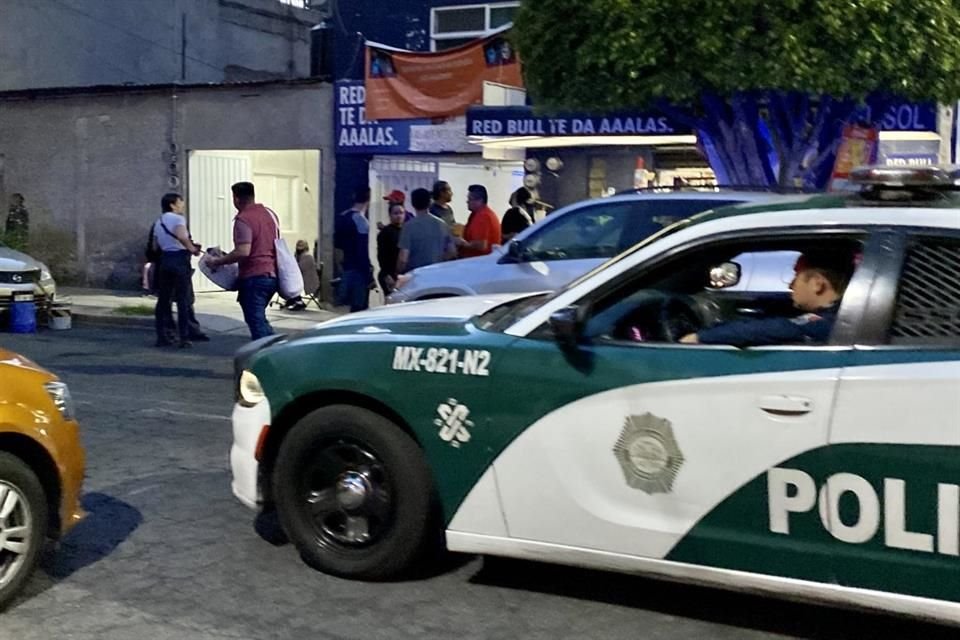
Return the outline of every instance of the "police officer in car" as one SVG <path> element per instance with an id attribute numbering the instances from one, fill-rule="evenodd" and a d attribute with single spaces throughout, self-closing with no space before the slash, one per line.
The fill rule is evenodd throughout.
<path id="1" fill-rule="evenodd" d="M 687 344 L 725 344 L 740 347 L 789 344 L 823 345 L 827 343 L 837 316 L 840 301 L 853 272 L 854 262 L 847 253 L 834 251 L 807 251 L 799 257 L 794 267 L 795 275 L 790 285 L 792 301 L 795 307 L 805 313 L 792 318 L 778 317 L 727 322 L 684 336 L 679 342 Z"/>

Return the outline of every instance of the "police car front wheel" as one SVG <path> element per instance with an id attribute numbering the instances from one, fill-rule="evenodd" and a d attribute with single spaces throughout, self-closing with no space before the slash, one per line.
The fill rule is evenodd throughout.
<path id="1" fill-rule="evenodd" d="M 389 579 L 407 572 L 420 556 L 432 534 L 433 489 L 431 478 L 421 450 L 411 437 L 386 418 L 366 409 L 344 405 L 334 405 L 315 410 L 298 421 L 282 443 L 275 468 L 274 485 L 278 513 L 284 529 L 307 563 L 324 572 L 339 576 L 366 579 Z"/>

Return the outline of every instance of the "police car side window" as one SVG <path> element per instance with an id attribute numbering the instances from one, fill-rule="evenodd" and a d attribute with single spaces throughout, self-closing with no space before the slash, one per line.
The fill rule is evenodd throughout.
<path id="1" fill-rule="evenodd" d="M 893 320 L 890 331 L 890 344 L 937 345 L 960 346 L 960 240 L 941 238 L 917 238 L 908 249 L 900 280 Z"/>
<path id="2" fill-rule="evenodd" d="M 833 249 L 841 256 L 849 256 L 851 261 L 862 249 L 861 237 L 848 236 L 832 238 L 799 236 L 795 237 L 756 237 L 749 240 L 723 241 L 692 248 L 625 278 L 616 288 L 598 293 L 591 302 L 591 314 L 585 331 L 587 338 L 632 342 L 653 342 L 676 341 L 679 329 L 692 332 L 719 324 L 761 318 L 796 318 L 801 315 L 792 298 L 790 287 L 798 257 L 803 251 Z M 733 286 L 716 287 L 709 277 L 714 266 L 731 263 L 739 265 L 739 281 Z"/>

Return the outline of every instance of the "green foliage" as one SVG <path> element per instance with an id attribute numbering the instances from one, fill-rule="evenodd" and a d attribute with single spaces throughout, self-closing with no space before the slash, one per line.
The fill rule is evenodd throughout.
<path id="1" fill-rule="evenodd" d="M 8 247 L 18 251 L 26 252 L 27 241 L 23 234 L 15 233 L 6 233 L 2 230 L 0 230 L 0 243 Z"/>
<path id="2" fill-rule="evenodd" d="M 950 102 L 960 98 L 960 4 L 952 0 L 686 0 L 524 0 L 516 19 L 513 37 L 523 59 L 527 85 L 536 104 L 547 109 L 574 109 L 609 110 L 646 107 L 661 98 L 678 105 L 695 105 L 706 91 L 726 98 L 740 91 L 768 89 L 860 98 L 880 90 L 910 99 Z"/>

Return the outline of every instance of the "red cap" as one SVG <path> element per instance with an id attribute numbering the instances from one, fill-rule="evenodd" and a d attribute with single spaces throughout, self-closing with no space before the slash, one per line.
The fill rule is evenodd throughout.
<path id="1" fill-rule="evenodd" d="M 403 191 L 394 189 L 386 197 L 385 195 L 383 199 L 389 202 L 403 204 L 405 201 L 405 195 Z"/>

